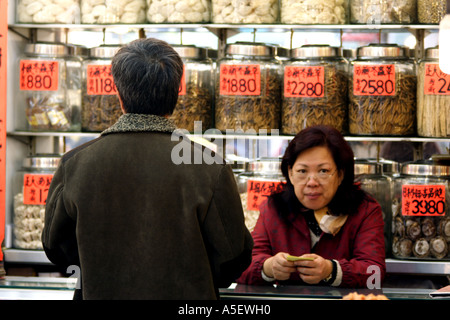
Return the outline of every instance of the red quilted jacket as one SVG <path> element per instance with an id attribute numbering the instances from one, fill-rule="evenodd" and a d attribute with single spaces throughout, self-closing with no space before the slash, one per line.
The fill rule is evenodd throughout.
<path id="1" fill-rule="evenodd" d="M 380 205 L 369 195 L 360 206 L 357 213 L 349 216 L 344 225 L 335 237 L 324 232 L 312 251 L 310 234 L 305 217 L 300 213 L 290 213 L 286 219 L 280 217 L 276 210 L 273 202 L 270 198 L 260 206 L 260 216 L 253 232 L 254 245 L 252 263 L 236 282 L 253 285 L 258 284 L 267 284 L 261 275 L 262 267 L 265 260 L 279 252 L 286 252 L 292 255 L 301 255 L 307 253 L 314 253 L 328 259 L 336 259 L 340 263 L 343 275 L 340 287 L 366 287 L 367 278 L 373 275 L 373 269 L 367 269 L 372 265 L 378 266 L 381 272 L 381 282 L 384 278 L 386 269 L 385 264 L 384 222 Z M 292 273 L 290 279 L 281 283 L 305 285 L 297 273 Z"/>

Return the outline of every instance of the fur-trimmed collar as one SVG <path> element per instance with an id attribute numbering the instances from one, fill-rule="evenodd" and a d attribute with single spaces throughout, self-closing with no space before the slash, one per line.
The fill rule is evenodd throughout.
<path id="1" fill-rule="evenodd" d="M 117 122 L 107 129 L 102 132 L 101 135 L 106 135 L 111 133 L 130 132 L 165 132 L 172 133 L 176 128 L 172 121 L 168 119 L 161 116 L 145 114 L 128 113 L 122 115 Z"/>

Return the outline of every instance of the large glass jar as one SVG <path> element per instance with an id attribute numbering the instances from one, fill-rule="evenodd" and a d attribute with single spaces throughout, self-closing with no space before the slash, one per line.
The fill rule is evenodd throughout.
<path id="1" fill-rule="evenodd" d="M 280 13 L 280 17 L 281 23 L 290 24 L 344 24 L 348 23 L 348 8 L 349 10 L 348 1 L 350 0 L 304 0 L 300 1 L 296 0 L 280 0 L 281 4 Z"/>
<path id="2" fill-rule="evenodd" d="M 13 221 L 14 227 L 13 232 L 14 236 L 13 247 L 23 249 L 42 249 L 41 235 L 44 226 L 45 206 L 48 190 L 55 171 L 60 161 L 60 156 L 51 154 L 30 156 L 24 159 L 22 168 L 17 172 L 13 186 L 14 192 L 14 199 L 13 203 L 14 209 L 14 214 Z"/>
<path id="3" fill-rule="evenodd" d="M 391 241 L 391 227 L 392 215 L 391 210 L 392 196 L 391 192 L 392 186 L 391 187 L 392 180 L 391 178 L 383 174 L 383 164 L 372 159 L 356 159 L 354 171 L 355 177 L 355 182 L 359 182 L 361 184 L 361 188 L 367 192 L 373 197 L 375 198 L 380 205 L 382 209 L 384 224 L 384 231 L 386 255 L 390 255 Z"/>
<path id="4" fill-rule="evenodd" d="M 439 24 L 442 19 L 446 13 L 447 4 L 447 0 L 417 0 L 417 6 L 418 22 L 426 24 Z"/>
<path id="5" fill-rule="evenodd" d="M 71 24 L 80 24 L 80 0 L 17 0 L 16 13 L 16 20 L 20 23 L 48 23 Z"/>
<path id="6" fill-rule="evenodd" d="M 19 130 L 42 131 L 80 131 L 80 96 L 69 94 L 69 90 L 77 89 L 70 81 L 72 76 L 76 77 L 82 66 L 78 63 L 72 64 L 68 56 L 68 48 L 64 44 L 56 43 L 42 43 L 31 43 L 25 46 L 24 54 L 20 57 L 18 65 L 19 81 L 17 88 L 20 103 L 15 107 L 16 127 Z"/>
<path id="7" fill-rule="evenodd" d="M 417 129 L 418 135 L 428 137 L 450 137 L 450 75 L 442 72 L 439 67 L 439 47 L 434 47 L 426 49 L 425 58 L 420 61 L 418 69 L 417 90 Z"/>
<path id="8" fill-rule="evenodd" d="M 417 22 L 417 0 L 386 0 L 382 1 L 376 0 L 350 0 L 350 23 L 373 24 L 411 24 Z"/>
<path id="9" fill-rule="evenodd" d="M 206 23 L 211 21 L 211 0 L 146 0 L 148 10 L 146 15 L 149 23 L 162 23 L 166 22 L 173 23 Z"/>
<path id="10" fill-rule="evenodd" d="M 84 24 L 127 24 L 146 23 L 146 0 L 81 0 L 81 22 Z"/>
<path id="11" fill-rule="evenodd" d="M 270 23 L 274 23 L 278 22 L 279 10 L 279 0 L 268 0 L 264 1 L 258 0 L 212 0 L 212 23 L 246 23 L 250 24 Z"/>
<path id="12" fill-rule="evenodd" d="M 118 97 L 111 70 L 111 62 L 112 58 L 120 47 L 116 45 L 104 45 L 90 49 L 90 57 L 83 62 L 83 77 L 82 100 L 82 131 L 96 132 L 105 130 L 117 121 L 122 114 Z"/>
<path id="13" fill-rule="evenodd" d="M 245 171 L 237 176 L 237 180 L 238 190 L 240 194 L 244 211 L 245 223 L 249 231 L 253 231 L 254 228 L 259 216 L 259 205 L 272 193 L 281 191 L 285 180 L 281 172 L 281 158 L 263 158 L 249 161 L 244 165 L 246 166 Z"/>
<path id="14" fill-rule="evenodd" d="M 281 62 L 274 57 L 274 47 L 260 43 L 238 42 L 234 44 L 229 44 L 226 49 L 226 57 L 219 60 L 216 78 L 215 127 L 222 131 L 230 130 L 243 131 L 247 133 L 256 133 L 260 130 L 279 130 L 281 98 Z"/>
<path id="15" fill-rule="evenodd" d="M 193 46 L 172 45 L 184 62 L 184 72 L 181 83 L 178 100 L 173 115 L 170 117 L 178 128 L 198 133 L 208 129 L 212 126 L 213 113 L 212 109 L 213 97 L 213 63 L 211 59 L 207 57 L 207 53 L 206 49 Z"/>
<path id="16" fill-rule="evenodd" d="M 393 44 L 371 44 L 357 49 L 357 59 L 350 63 L 349 101 L 349 130 L 351 134 L 362 135 L 391 135 L 395 136 L 412 135 L 416 134 L 416 78 L 414 61 L 408 57 L 408 48 Z"/>
<path id="17" fill-rule="evenodd" d="M 392 237 L 392 252 L 394 257 L 401 259 L 450 260 L 448 250 L 450 243 L 450 216 L 449 205 L 450 195 L 449 191 L 450 167 L 446 165 L 436 164 L 429 160 L 423 161 L 402 164 L 401 176 L 395 180 L 395 184 L 393 204 Z"/>
<path id="18" fill-rule="evenodd" d="M 333 126 L 343 134 L 348 131 L 347 113 L 348 103 L 348 78 L 347 74 L 348 62 L 342 57 L 340 48 L 323 45 L 305 45 L 299 48 L 291 50 L 291 60 L 284 63 L 284 75 L 281 120 L 283 133 L 294 135 L 306 127 L 321 124 Z"/>

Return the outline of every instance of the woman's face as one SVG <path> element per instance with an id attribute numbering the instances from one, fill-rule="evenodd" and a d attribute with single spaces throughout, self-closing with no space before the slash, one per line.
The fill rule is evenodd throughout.
<path id="1" fill-rule="evenodd" d="M 298 199 L 305 207 L 313 210 L 317 210 L 327 206 L 334 196 L 344 176 L 342 171 L 337 171 L 337 167 L 331 153 L 327 147 L 317 146 L 306 150 L 299 154 L 293 166 L 288 170 L 289 174 L 289 178 L 294 187 L 295 194 Z"/>

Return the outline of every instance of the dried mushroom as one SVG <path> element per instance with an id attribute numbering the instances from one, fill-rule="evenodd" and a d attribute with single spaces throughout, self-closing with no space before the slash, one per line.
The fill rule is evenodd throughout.
<path id="1" fill-rule="evenodd" d="M 428 242 L 425 238 L 421 238 L 416 241 L 413 246 L 413 254 L 418 258 L 424 258 L 429 256 L 430 252 L 430 245 Z"/>

